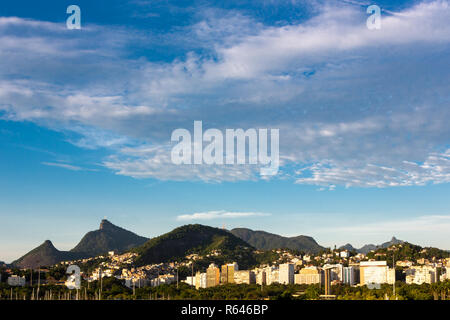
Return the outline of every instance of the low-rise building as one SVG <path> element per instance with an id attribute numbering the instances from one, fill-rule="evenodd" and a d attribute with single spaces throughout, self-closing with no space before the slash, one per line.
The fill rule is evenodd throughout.
<path id="1" fill-rule="evenodd" d="M 251 284 L 256 282 L 255 275 L 253 271 L 247 270 L 239 270 L 234 272 L 234 283 L 239 284 Z"/>
<path id="2" fill-rule="evenodd" d="M 319 268 L 315 267 L 307 267 L 300 270 L 299 273 L 294 275 L 294 283 L 297 284 L 318 284 L 322 285 L 324 281 L 322 272 Z"/>
<path id="3" fill-rule="evenodd" d="M 15 275 L 11 275 L 13 276 L 8 277 L 7 282 L 8 285 L 13 286 L 25 286 L 26 280 L 26 279 L 24 276 L 22 277 Z"/>
<path id="4" fill-rule="evenodd" d="M 420 284 L 418 285 L 425 283 L 431 284 L 437 282 L 439 280 L 437 268 L 429 266 L 415 266 L 406 270 L 406 283 L 409 284 Z"/>
<path id="5" fill-rule="evenodd" d="M 235 272 L 239 270 L 238 265 L 236 262 L 224 265 L 221 266 L 220 282 L 221 284 L 234 283 L 234 276 Z"/>
<path id="6" fill-rule="evenodd" d="M 192 286 L 195 286 L 195 276 L 188 276 L 186 280 L 184 280 L 182 281 Z"/>

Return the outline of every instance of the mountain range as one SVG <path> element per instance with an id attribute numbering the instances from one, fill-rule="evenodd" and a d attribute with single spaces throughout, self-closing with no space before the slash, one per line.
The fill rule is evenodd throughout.
<path id="1" fill-rule="evenodd" d="M 371 251 L 374 250 L 381 248 L 386 248 L 396 244 L 400 244 L 405 242 L 394 237 L 392 237 L 392 239 L 379 245 L 369 244 L 365 245 L 362 247 L 358 249 L 353 247 L 349 242 L 345 245 L 340 247 L 340 249 L 345 249 L 350 251 L 354 251 L 360 253 L 366 254 Z"/>
<path id="2" fill-rule="evenodd" d="M 93 257 L 112 251 L 120 253 L 130 251 L 138 253 L 135 265 L 141 265 L 164 262 L 184 257 L 191 253 L 205 253 L 215 250 L 220 250 L 222 259 L 236 257 L 249 263 L 253 258 L 249 252 L 253 250 L 290 249 L 311 253 L 315 253 L 323 249 L 312 237 L 302 235 L 294 237 L 285 237 L 263 231 L 256 231 L 244 228 L 235 228 L 230 231 L 197 224 L 181 226 L 165 234 L 151 239 L 140 236 L 130 231 L 119 227 L 105 219 L 101 221 L 99 229 L 88 232 L 74 248 L 69 251 L 61 251 L 55 248 L 51 241 L 47 240 L 42 244 L 15 261 L 10 265 L 21 268 L 37 268 L 41 266 L 49 266 L 64 261 Z M 386 248 L 393 244 L 404 243 L 394 237 L 391 240 L 380 245 L 366 245 L 359 249 L 355 249 L 350 243 L 340 248 L 365 253 L 380 248 Z"/>
<path id="3" fill-rule="evenodd" d="M 62 261 L 73 260 L 77 259 L 84 258 L 82 255 L 68 251 L 60 251 L 56 249 L 50 240 L 47 240 L 39 246 L 35 248 L 20 258 L 12 263 L 12 265 L 21 268 L 37 268 L 41 266 L 46 266 L 53 265 Z"/>
<path id="4" fill-rule="evenodd" d="M 312 237 L 302 235 L 294 237 L 285 237 L 263 231 L 254 231 L 250 229 L 244 228 L 236 228 L 229 231 L 234 235 L 245 241 L 251 245 L 259 250 L 268 250 L 280 248 L 284 248 L 289 249 L 315 253 L 323 249 Z"/>
<path id="5" fill-rule="evenodd" d="M 47 240 L 42 244 L 12 263 L 12 265 L 21 268 L 37 268 L 40 266 L 49 266 L 63 261 L 87 258 L 103 254 L 109 251 L 124 252 L 141 245 L 149 239 L 139 236 L 132 232 L 119 227 L 105 219 L 101 221 L 99 229 L 94 231 L 88 232 L 72 250 L 68 251 L 61 251 L 55 248 L 51 241 Z"/>

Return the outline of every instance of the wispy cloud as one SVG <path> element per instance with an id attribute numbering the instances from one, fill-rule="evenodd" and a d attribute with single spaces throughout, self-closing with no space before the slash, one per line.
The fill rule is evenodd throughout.
<path id="1" fill-rule="evenodd" d="M 57 167 L 73 171 L 97 171 L 97 169 L 85 168 L 78 166 L 60 162 L 41 162 L 41 164 L 48 166 Z"/>
<path id="2" fill-rule="evenodd" d="M 172 163 L 170 154 L 172 146 L 168 145 L 144 146 L 120 148 L 120 152 L 110 157 L 103 162 L 104 166 L 114 171 L 119 175 L 130 176 L 138 179 L 149 178 L 155 178 L 161 180 L 166 180 L 181 181 L 185 180 L 198 181 L 213 183 L 255 180 L 260 172 L 258 166 L 246 165 L 176 165 Z"/>
<path id="3" fill-rule="evenodd" d="M 176 219 L 180 221 L 197 220 L 205 220 L 226 219 L 245 218 L 256 217 L 271 216 L 267 213 L 253 212 L 232 212 L 221 210 L 217 211 L 212 211 L 196 213 L 191 214 L 179 215 Z"/>
<path id="4" fill-rule="evenodd" d="M 450 149 L 445 152 L 440 154 L 436 153 L 430 154 L 423 163 L 417 163 L 408 161 L 404 161 L 396 167 L 388 167 L 380 165 L 366 164 L 357 168 L 352 168 L 335 165 L 331 162 L 324 162 L 315 164 L 298 171 L 298 174 L 304 177 L 297 178 L 296 183 L 303 184 L 309 184 L 327 186 L 343 185 L 347 187 L 376 187 L 380 188 L 398 186 L 422 186 L 431 183 L 437 184 L 450 182 Z"/>

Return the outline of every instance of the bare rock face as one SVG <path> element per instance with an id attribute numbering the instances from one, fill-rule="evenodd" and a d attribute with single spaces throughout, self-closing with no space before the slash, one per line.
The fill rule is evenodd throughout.
<path id="1" fill-rule="evenodd" d="M 109 251 L 121 252 L 126 251 L 141 245 L 146 242 L 149 238 L 142 237 L 132 232 L 119 227 L 113 224 L 104 218 L 100 224 L 99 229 L 94 231 L 88 232 L 71 252 L 81 253 L 87 256 L 94 256 L 107 253 Z"/>

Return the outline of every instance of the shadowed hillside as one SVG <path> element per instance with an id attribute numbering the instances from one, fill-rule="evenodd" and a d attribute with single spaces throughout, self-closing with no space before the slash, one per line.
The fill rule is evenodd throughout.
<path id="1" fill-rule="evenodd" d="M 227 231 L 220 229 L 196 224 L 194 225 L 187 225 L 177 228 L 170 232 L 150 240 L 140 247 L 135 250 L 139 255 L 136 263 L 140 265 L 163 262 L 183 257 L 190 253 L 204 253 L 217 249 L 222 251 L 224 257 L 231 253 L 235 253 L 245 248 L 249 248 L 254 249 L 250 245 Z"/>
<path id="2" fill-rule="evenodd" d="M 308 252 L 317 252 L 323 249 L 313 238 L 308 236 L 284 237 L 279 235 L 273 234 L 263 231 L 254 231 L 250 229 L 242 228 L 236 228 L 231 230 L 231 233 L 245 241 L 256 248 L 260 250 L 268 250 L 281 248 L 285 248 L 293 250 L 298 250 Z"/>

